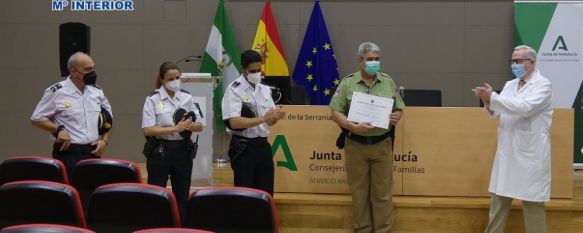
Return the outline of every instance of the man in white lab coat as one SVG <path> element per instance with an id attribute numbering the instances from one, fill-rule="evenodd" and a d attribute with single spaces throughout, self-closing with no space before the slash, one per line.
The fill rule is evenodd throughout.
<path id="1" fill-rule="evenodd" d="M 497 149 L 490 180 L 489 190 L 492 194 L 492 201 L 489 216 L 489 224 L 484 233 L 503 233 L 513 199 L 522 200 L 525 226 L 527 233 L 533 233 L 546 232 L 545 213 L 544 202 L 549 201 L 551 188 L 551 156 L 550 129 L 552 118 L 551 102 L 552 98 L 552 83 L 535 68 L 536 60 L 536 51 L 530 47 L 523 45 L 514 48 L 511 63 L 512 71 L 517 78 L 507 82 L 500 94 L 493 92 L 491 86 L 486 83 L 481 87 L 473 89 L 475 93 L 484 103 L 485 107 L 492 116 L 499 118 Z"/>

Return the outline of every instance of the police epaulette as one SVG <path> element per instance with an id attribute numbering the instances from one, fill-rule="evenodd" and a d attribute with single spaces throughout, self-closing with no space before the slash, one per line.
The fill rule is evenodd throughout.
<path id="1" fill-rule="evenodd" d="M 149 96 L 152 96 L 159 93 L 157 90 L 153 90 L 155 91 L 151 92 Z"/>
<path id="2" fill-rule="evenodd" d="M 55 92 L 63 87 L 60 83 L 57 83 L 53 85 L 50 87 L 50 90 L 53 92 L 51 93 L 55 93 Z"/>
<path id="3" fill-rule="evenodd" d="M 350 74 L 346 76 L 343 78 L 344 79 L 354 76 L 354 74 Z"/>
<path id="4" fill-rule="evenodd" d="M 230 85 L 234 88 L 238 87 L 241 83 L 237 81 L 235 81 Z"/>
<path id="5" fill-rule="evenodd" d="M 191 93 L 185 90 L 181 89 L 180 91 L 188 94 L 192 94 Z"/>

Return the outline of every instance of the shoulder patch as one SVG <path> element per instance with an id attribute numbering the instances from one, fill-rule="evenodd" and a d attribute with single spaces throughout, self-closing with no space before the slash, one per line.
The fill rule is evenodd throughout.
<path id="1" fill-rule="evenodd" d="M 102 90 L 102 88 L 97 84 L 92 84 L 94 85 L 90 85 L 100 90 Z"/>
<path id="2" fill-rule="evenodd" d="M 188 94 L 192 94 L 191 93 L 185 90 L 181 89 L 180 90 L 180 91 Z"/>
<path id="3" fill-rule="evenodd" d="M 56 93 L 55 92 L 63 87 L 60 83 L 57 83 L 53 85 L 48 89 L 50 89 L 52 93 Z"/>
<path id="4" fill-rule="evenodd" d="M 333 97 L 334 98 L 338 96 L 339 96 L 339 94 L 342 90 L 342 86 L 338 86 L 334 92 Z"/>
<path id="5" fill-rule="evenodd" d="M 236 88 L 241 84 L 239 81 L 234 81 L 231 85 L 231 87 Z"/>
<path id="6" fill-rule="evenodd" d="M 159 93 L 157 90 L 152 91 L 149 95 L 150 97 L 155 95 Z"/>

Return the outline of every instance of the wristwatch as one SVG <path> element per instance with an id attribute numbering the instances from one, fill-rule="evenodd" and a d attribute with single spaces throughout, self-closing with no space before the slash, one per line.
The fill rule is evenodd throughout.
<path id="1" fill-rule="evenodd" d="M 58 136 L 59 132 L 65 129 L 65 126 L 63 125 L 59 125 L 57 129 L 53 134 L 54 137 L 57 138 L 58 138 Z"/>

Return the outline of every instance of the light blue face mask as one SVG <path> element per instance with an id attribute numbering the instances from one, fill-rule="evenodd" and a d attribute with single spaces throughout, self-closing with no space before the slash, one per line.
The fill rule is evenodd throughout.
<path id="1" fill-rule="evenodd" d="M 378 72 L 380 71 L 380 61 L 366 61 L 365 64 L 365 71 L 370 75 L 374 75 Z"/>
<path id="2" fill-rule="evenodd" d="M 511 67 L 512 71 L 515 76 L 515 77 L 519 78 L 523 76 L 526 71 L 524 65 L 525 64 L 512 64 Z"/>

